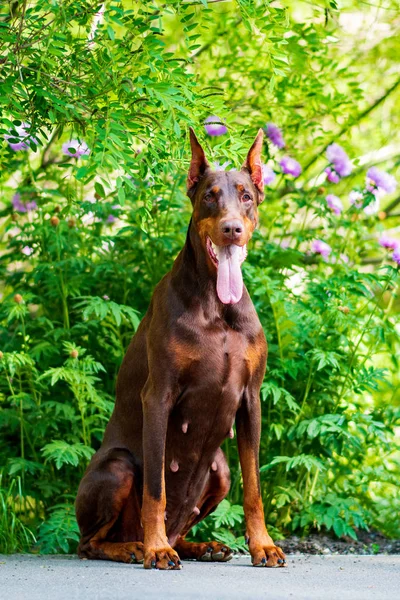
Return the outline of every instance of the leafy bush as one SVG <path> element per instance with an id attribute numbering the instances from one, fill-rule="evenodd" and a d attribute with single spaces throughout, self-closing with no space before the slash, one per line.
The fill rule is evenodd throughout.
<path id="1" fill-rule="evenodd" d="M 399 512 L 398 479 L 399 373 L 398 268 L 395 183 L 392 177 L 398 170 L 398 100 L 396 5 L 386 0 L 381 10 L 355 3 L 339 13 L 335 3 L 312 7 L 288 1 L 285 7 L 260 1 L 217 2 L 169 0 L 165 2 L 50 2 L 38 0 L 0 8 L 1 46 L 1 187 L 0 428 L 0 455 L 7 481 L 20 481 L 20 488 L 6 487 L 2 494 L 2 552 L 25 550 L 34 540 L 28 528 L 33 529 L 41 552 L 74 552 L 78 533 L 73 511 L 73 497 L 90 456 L 99 446 L 113 406 L 115 380 L 124 352 L 148 305 L 154 286 L 169 269 L 184 240 L 191 209 L 184 190 L 189 157 L 186 135 L 188 124 L 194 126 L 216 168 L 239 168 L 259 126 L 268 132 L 264 148 L 266 199 L 260 208 L 260 226 L 250 245 L 243 273 L 269 341 L 268 369 L 262 389 L 263 427 L 260 457 L 263 499 L 269 528 L 276 537 L 317 527 L 354 538 L 358 528 L 377 527 L 391 536 L 400 534 L 394 515 Z M 214 537 L 238 549 L 244 548 L 241 477 L 234 440 L 223 444 L 233 472 L 230 497 L 192 533 L 199 539 Z M 211 136 L 202 126 L 210 115 L 222 134 Z M 346 20 L 355 12 L 361 28 L 353 31 Z"/>

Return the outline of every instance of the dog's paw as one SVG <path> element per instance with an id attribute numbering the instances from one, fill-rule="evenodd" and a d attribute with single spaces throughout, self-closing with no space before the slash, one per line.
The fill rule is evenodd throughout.
<path id="1" fill-rule="evenodd" d="M 126 550 L 130 557 L 129 562 L 135 564 L 139 564 L 143 563 L 144 559 L 143 544 L 142 542 L 133 542 L 131 543 L 126 543 Z"/>
<path id="2" fill-rule="evenodd" d="M 250 547 L 250 551 L 252 559 L 253 566 L 258 567 L 282 567 L 286 566 L 286 559 L 285 555 L 281 549 L 273 544 L 269 545 L 261 545 L 253 547 Z"/>
<path id="3" fill-rule="evenodd" d="M 182 568 L 180 559 L 176 551 L 169 546 L 162 548 L 145 548 L 144 557 L 144 568 L 149 569 L 153 568 L 163 570 L 179 570 Z"/>
<path id="4" fill-rule="evenodd" d="M 217 542 L 213 541 L 205 544 L 204 553 L 199 556 L 197 560 L 209 562 L 208 561 L 226 562 L 230 560 L 233 556 L 233 552 L 227 545 Z"/>

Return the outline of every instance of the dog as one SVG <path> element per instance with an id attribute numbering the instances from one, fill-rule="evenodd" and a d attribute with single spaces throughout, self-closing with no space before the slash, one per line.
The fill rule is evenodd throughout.
<path id="1" fill-rule="evenodd" d="M 259 480 L 259 447 L 261 423 L 260 388 L 266 369 L 267 345 L 263 330 L 242 278 L 241 265 L 246 257 L 246 247 L 258 222 L 258 207 L 264 198 L 261 154 L 264 134 L 260 129 L 240 171 L 212 171 L 194 131 L 190 128 L 191 161 L 187 179 L 187 194 L 192 202 L 193 210 L 185 244 L 169 272 L 156 287 L 148 310 L 130 344 L 118 374 L 115 409 L 107 426 L 101 447 L 93 457 L 78 489 L 76 511 L 80 532 L 78 554 L 82 558 L 144 563 L 144 568 L 181 569 L 181 559 L 195 559 L 203 561 L 228 561 L 232 556 L 232 550 L 220 542 L 193 543 L 184 539 L 191 528 L 210 514 L 227 495 L 230 487 L 230 473 L 221 445 L 225 438 L 232 437 L 235 422 L 243 482 L 246 533 L 253 566 L 270 567 L 285 566 L 285 554 L 273 542 L 266 529 Z"/>

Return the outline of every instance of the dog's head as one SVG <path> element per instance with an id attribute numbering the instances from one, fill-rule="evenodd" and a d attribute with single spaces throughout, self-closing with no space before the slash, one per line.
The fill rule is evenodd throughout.
<path id="1" fill-rule="evenodd" d="M 261 156 L 263 133 L 260 129 L 240 171 L 215 171 L 210 167 L 203 150 L 192 129 L 190 129 L 190 137 L 192 157 L 187 180 L 187 193 L 193 204 L 193 215 L 192 220 L 197 230 L 206 255 L 209 268 L 217 271 L 217 294 L 223 304 L 234 304 L 240 300 L 243 292 L 243 282 L 241 272 L 241 263 L 246 259 L 246 247 L 258 222 L 258 205 L 262 202 L 264 195 Z"/>

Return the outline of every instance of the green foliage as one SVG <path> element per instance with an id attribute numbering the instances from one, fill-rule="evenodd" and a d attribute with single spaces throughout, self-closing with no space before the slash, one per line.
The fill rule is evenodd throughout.
<path id="1" fill-rule="evenodd" d="M 9 479 L 7 485 L 2 474 L 0 474 L 0 553 L 5 554 L 28 551 L 36 541 L 34 535 L 21 519 L 17 513 L 17 508 L 22 499 L 21 481 L 20 478 Z"/>
<path id="2" fill-rule="evenodd" d="M 0 309 L 0 455 L 7 483 L 1 489 L 2 551 L 26 550 L 33 542 L 33 530 L 41 552 L 73 552 L 78 537 L 72 501 L 91 454 L 98 448 L 113 407 L 115 379 L 128 344 L 146 310 L 155 285 L 168 270 L 184 242 L 191 209 L 184 189 L 189 157 L 187 127 L 194 126 L 211 161 L 230 162 L 229 168 L 239 168 L 258 128 L 273 120 L 282 127 L 286 144 L 284 152 L 298 159 L 304 170 L 298 179 L 282 173 L 279 163 L 283 154 L 266 141 L 263 158 L 277 174 L 260 209 L 260 227 L 253 237 L 242 271 L 269 341 L 268 369 L 262 388 L 261 490 L 270 533 L 279 538 L 292 532 L 302 533 L 316 527 L 353 538 L 362 527 L 376 527 L 392 536 L 400 533 L 393 515 L 399 514 L 399 371 L 398 268 L 376 240 L 387 229 L 396 235 L 398 197 L 381 198 L 380 212 L 365 213 L 376 198 L 366 190 L 361 208 L 348 202 L 348 192 L 365 190 L 365 170 L 375 164 L 399 177 L 398 5 L 386 0 L 376 7 L 349 1 L 338 9 L 335 3 L 267 3 L 263 0 L 135 2 L 106 1 L 103 18 L 99 13 L 101 3 L 78 0 L 63 2 L 36 1 L 1 5 L 0 186 L 0 275 L 2 298 Z M 237 549 L 244 549 L 241 478 L 235 442 L 224 443 L 233 474 L 230 495 L 193 533 L 198 539 L 218 539 Z M 354 171 L 335 185 L 325 181 L 325 148 L 335 140 L 353 157 Z M 203 133 L 204 118 L 215 114 L 228 126 L 228 134 L 213 138 Z M 326 206 L 327 193 L 340 195 L 345 209 L 338 216 Z M 314 239 L 326 240 L 333 249 L 327 260 L 311 250 Z M 24 141 L 25 149 L 11 149 Z"/>
<path id="3" fill-rule="evenodd" d="M 75 552 L 79 538 L 79 530 L 76 521 L 74 508 L 73 504 L 64 503 L 55 505 L 51 509 L 47 520 L 42 523 L 39 529 L 39 544 L 40 552 L 44 554 Z"/>
<path id="4" fill-rule="evenodd" d="M 231 530 L 241 525 L 243 521 L 244 515 L 243 507 L 240 505 L 232 505 L 229 501 L 225 499 L 218 506 L 208 519 L 193 527 L 190 534 L 200 541 L 208 541 L 212 539 L 225 543 L 235 551 L 247 551 L 247 549 L 244 536 L 235 537 Z"/>

